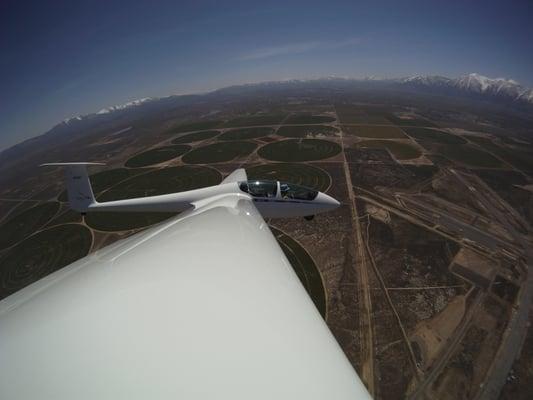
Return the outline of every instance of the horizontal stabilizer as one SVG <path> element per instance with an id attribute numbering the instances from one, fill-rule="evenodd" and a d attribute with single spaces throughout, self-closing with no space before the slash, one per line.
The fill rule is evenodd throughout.
<path id="1" fill-rule="evenodd" d="M 247 176 L 246 172 L 244 168 L 239 168 L 227 176 L 221 183 L 222 184 L 234 182 L 246 181 L 247 180 Z"/>

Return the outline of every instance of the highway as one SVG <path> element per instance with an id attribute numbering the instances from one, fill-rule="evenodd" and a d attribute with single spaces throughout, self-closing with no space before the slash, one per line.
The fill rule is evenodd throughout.
<path id="1" fill-rule="evenodd" d="M 357 275 L 358 292 L 359 314 L 360 333 L 361 341 L 360 345 L 361 351 L 361 368 L 360 375 L 363 382 L 365 383 L 370 394 L 374 397 L 375 391 L 374 364 L 374 336 L 372 314 L 372 306 L 370 288 L 370 283 L 368 277 L 368 263 L 356 202 L 355 194 L 354 194 L 349 166 L 345 156 L 343 134 L 341 128 L 341 140 L 342 152 L 344 160 L 343 165 L 344 169 L 352 219 L 352 230 L 354 237 L 355 254 L 356 258 L 354 267 Z"/>

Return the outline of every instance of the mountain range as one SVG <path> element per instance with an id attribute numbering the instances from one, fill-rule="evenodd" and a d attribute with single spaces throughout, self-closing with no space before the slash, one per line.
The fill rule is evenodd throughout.
<path id="1" fill-rule="evenodd" d="M 458 91 L 462 91 L 466 94 L 480 94 L 504 100 L 523 102 L 533 104 L 533 89 L 525 88 L 515 81 L 510 79 L 499 78 L 493 79 L 474 73 L 472 73 L 455 79 L 439 76 L 415 76 L 399 79 L 398 82 L 402 84 L 420 86 L 436 89 L 454 89 Z"/>
<path id="2" fill-rule="evenodd" d="M 419 94 L 445 97 L 455 105 L 460 99 L 487 102 L 506 109 L 533 115 L 533 90 L 524 87 L 512 80 L 500 78 L 493 79 L 474 73 L 456 78 L 450 78 L 433 75 L 424 75 L 401 78 L 372 78 L 358 79 L 331 77 L 316 79 L 298 79 L 247 84 L 227 87 L 203 94 L 187 95 L 175 95 L 157 98 L 148 97 L 101 109 L 97 112 L 69 118 L 59 123 L 42 135 L 32 138 L 0 152 L 0 165 L 8 159 L 15 159 L 30 148 L 36 150 L 49 147 L 66 136 L 70 140 L 98 130 L 108 130 L 133 124 L 143 118 L 151 119 L 159 115 L 163 117 L 180 114 L 180 110 L 186 110 L 192 107 L 203 107 L 207 104 L 229 104 L 237 99 L 255 101 L 257 96 L 267 99 L 273 99 L 280 94 L 284 98 L 312 93 L 334 97 L 341 93 L 351 95 L 359 93 L 365 98 L 375 98 L 378 102 L 403 94 L 410 96 Z"/>
<path id="3" fill-rule="evenodd" d="M 238 91 L 245 88 L 259 88 L 309 84 L 333 82 L 338 83 L 370 83 L 374 82 L 394 86 L 398 89 L 402 87 L 407 88 L 428 90 L 435 94 L 462 95 L 483 97 L 490 100 L 521 103 L 533 105 L 533 89 L 525 88 L 512 79 L 498 78 L 489 78 L 476 73 L 472 73 L 458 78 L 451 78 L 435 75 L 419 75 L 402 78 L 372 78 L 358 79 L 332 77 L 316 79 L 297 79 L 256 83 L 234 86 L 217 90 L 211 93 L 215 95 Z M 151 103 L 177 96 L 169 96 L 161 98 L 153 98 L 149 97 L 131 101 L 127 103 L 104 108 L 95 113 L 66 119 L 61 123 L 68 124 L 86 119 L 131 109 Z"/>

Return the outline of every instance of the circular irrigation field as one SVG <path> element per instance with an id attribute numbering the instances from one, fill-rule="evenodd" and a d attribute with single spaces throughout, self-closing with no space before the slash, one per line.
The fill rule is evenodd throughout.
<path id="1" fill-rule="evenodd" d="M 330 175 L 327 172 L 320 168 L 306 164 L 286 163 L 277 163 L 273 164 L 268 164 L 247 168 L 246 171 L 249 179 L 264 179 L 285 181 L 305 186 L 324 192 L 328 189 L 331 183 Z"/>
<path id="2" fill-rule="evenodd" d="M 322 316 L 325 317 L 326 311 L 326 295 L 321 276 L 313 260 L 304 248 L 300 244 L 280 230 L 270 227 L 279 244 L 294 270 L 300 280 Z"/>
<path id="3" fill-rule="evenodd" d="M 226 141 L 230 140 L 236 140 L 251 139 L 258 138 L 270 135 L 274 133 L 274 129 L 267 127 L 254 127 L 250 128 L 235 129 L 229 130 L 223 133 L 218 139 Z"/>
<path id="4" fill-rule="evenodd" d="M 156 164 L 173 159 L 182 155 L 191 149 L 191 146 L 180 144 L 182 145 L 174 145 L 161 147 L 152 149 L 136 155 L 129 159 L 125 164 L 126 167 L 135 168 L 143 167 Z"/>
<path id="5" fill-rule="evenodd" d="M 281 136 L 295 138 L 306 138 L 327 137 L 325 136 L 333 137 L 339 135 L 339 130 L 335 127 L 323 125 L 301 125 L 299 126 L 282 126 L 276 133 Z"/>
<path id="6" fill-rule="evenodd" d="M 208 130 L 204 131 L 201 131 L 183 135 L 173 139 L 171 143 L 174 144 L 192 143 L 204 140 L 210 139 L 218 135 L 221 132 L 217 130 Z"/>
<path id="7" fill-rule="evenodd" d="M 92 235 L 88 228 L 78 224 L 68 224 L 51 228 L 37 233 L 19 243 L 7 252 L 0 260 L 1 267 L 0 272 L 0 298 L 3 298 L 63 267 L 88 254 L 92 244 Z"/>
<path id="8" fill-rule="evenodd" d="M 30 208 L 12 217 L 0 226 L 0 249 L 6 248 L 15 244 L 44 226 L 49 221 L 55 216 L 59 209 L 59 202 L 48 202 Z"/>
<path id="9" fill-rule="evenodd" d="M 235 159 L 249 155 L 256 149 L 257 145 L 254 143 L 243 141 L 234 141 L 230 142 L 226 142 L 216 143 L 197 148 L 186 154 L 182 159 L 185 162 L 189 164 L 206 164 L 231 161 Z"/>
<path id="10" fill-rule="evenodd" d="M 324 159 L 332 157 L 340 153 L 341 149 L 340 145 L 330 141 L 318 139 L 290 139 L 272 143 L 265 145 L 258 150 L 258 154 L 265 159 L 275 161 L 284 161 L 288 162 L 295 161 L 311 161 Z"/>

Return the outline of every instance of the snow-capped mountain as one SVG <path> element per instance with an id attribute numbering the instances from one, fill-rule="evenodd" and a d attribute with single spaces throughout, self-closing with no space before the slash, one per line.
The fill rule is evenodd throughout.
<path id="1" fill-rule="evenodd" d="M 153 101 L 154 99 L 150 97 L 146 97 L 129 102 L 122 105 L 111 106 L 107 108 L 103 108 L 95 114 L 106 114 L 114 111 L 121 110 L 132 107 L 141 105 L 142 104 L 146 102 Z"/>
<path id="2" fill-rule="evenodd" d="M 76 117 L 67 118 L 63 120 L 63 123 L 68 124 L 74 121 L 78 121 L 82 120 L 82 116 L 74 116 Z"/>
<path id="3" fill-rule="evenodd" d="M 143 98 L 131 101 L 121 105 L 117 105 L 104 108 L 95 113 L 91 113 L 86 115 L 80 115 L 64 119 L 62 122 L 67 125 L 80 121 L 82 121 L 90 117 L 99 116 L 112 113 L 112 112 L 125 110 L 145 104 L 145 103 L 157 100 L 157 98 L 145 97 L 147 98 Z"/>
<path id="4" fill-rule="evenodd" d="M 502 78 L 491 78 L 475 73 L 470 74 L 453 79 L 440 76 L 416 76 L 400 79 L 400 83 L 421 86 L 456 89 L 468 93 L 485 95 L 515 101 L 524 101 L 533 104 L 533 90 L 524 87 L 514 80 Z"/>

